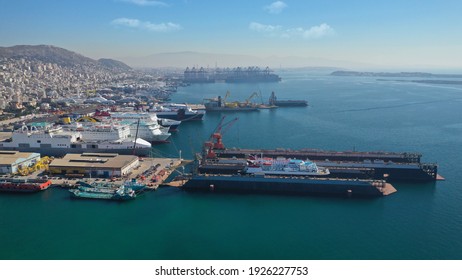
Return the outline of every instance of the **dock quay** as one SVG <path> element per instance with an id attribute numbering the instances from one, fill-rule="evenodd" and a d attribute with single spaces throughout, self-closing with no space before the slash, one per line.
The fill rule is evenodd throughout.
<path id="1" fill-rule="evenodd" d="M 140 165 L 129 174 L 127 176 L 107 178 L 78 177 L 78 178 L 70 176 L 53 175 L 47 176 L 48 175 L 41 176 L 51 180 L 53 187 L 74 188 L 77 184 L 78 181 L 84 181 L 90 184 L 96 182 L 109 182 L 115 185 L 122 185 L 124 181 L 135 179 L 139 182 L 146 184 L 146 190 L 155 190 L 181 165 L 190 162 L 188 161 L 184 161 L 177 158 L 139 158 Z M 34 173 L 27 176 L 23 176 L 22 178 L 31 180 L 39 175 Z"/>

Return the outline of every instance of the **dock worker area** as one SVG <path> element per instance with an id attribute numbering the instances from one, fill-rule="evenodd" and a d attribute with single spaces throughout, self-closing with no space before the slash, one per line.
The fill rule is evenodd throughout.
<path id="1" fill-rule="evenodd" d="M 52 178 L 53 185 L 68 187 L 72 187 L 80 180 L 84 180 L 88 182 L 101 181 L 110 181 L 115 183 L 122 182 L 128 179 L 134 179 L 147 185 L 147 189 L 155 189 L 166 180 L 169 175 L 183 162 L 177 158 L 141 158 L 137 156 L 129 155 L 121 155 L 113 153 L 84 153 L 82 154 L 68 154 L 62 158 L 55 158 L 50 164 L 48 170 L 48 176 Z"/>

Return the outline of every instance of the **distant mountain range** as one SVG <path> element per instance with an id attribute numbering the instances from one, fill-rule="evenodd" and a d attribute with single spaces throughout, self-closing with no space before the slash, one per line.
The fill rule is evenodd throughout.
<path id="1" fill-rule="evenodd" d="M 175 67 L 179 68 L 194 67 L 224 67 L 253 66 L 277 68 L 316 67 L 350 68 L 371 68 L 371 65 L 356 63 L 352 62 L 326 59 L 309 57 L 289 56 L 278 56 L 260 57 L 249 55 L 223 54 L 219 53 L 207 53 L 186 51 L 184 52 L 175 52 L 159 53 L 141 57 L 122 57 L 118 59 L 133 67 Z"/>
<path id="2" fill-rule="evenodd" d="M 370 65 L 343 61 L 309 57 L 289 56 L 276 56 L 262 57 L 247 55 L 213 53 L 191 52 L 192 51 L 159 53 L 140 57 L 124 57 L 117 60 L 104 58 L 97 60 L 92 59 L 79 54 L 59 47 L 48 45 L 19 45 L 10 47 L 0 47 L 0 58 L 28 59 L 40 61 L 46 63 L 55 63 L 64 67 L 71 67 L 79 65 L 85 66 L 100 67 L 110 70 L 117 70 L 126 71 L 134 67 L 159 68 L 177 68 L 184 69 L 187 67 L 240 67 L 255 66 L 264 67 L 268 66 L 273 69 L 284 68 L 318 67 L 325 68 L 331 68 L 335 70 L 347 68 L 374 68 Z"/>
<path id="3" fill-rule="evenodd" d="M 129 70 L 132 68 L 120 61 L 109 59 L 103 59 L 95 60 L 65 49 L 49 45 L 16 45 L 18 46 L 6 47 L 0 47 L 0 58 L 24 59 L 37 60 L 46 63 L 54 63 L 63 67 L 74 67 L 78 65 L 87 66 L 99 67 L 111 70 Z"/>

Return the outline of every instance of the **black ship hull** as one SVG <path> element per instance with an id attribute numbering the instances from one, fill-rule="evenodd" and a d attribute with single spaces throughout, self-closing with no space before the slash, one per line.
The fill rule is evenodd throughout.
<path id="1" fill-rule="evenodd" d="M 204 176 L 199 175 L 193 177 L 182 186 L 186 190 L 219 191 L 230 192 L 261 193 L 297 194 L 316 195 L 358 196 L 375 197 L 379 197 L 390 194 L 396 191 L 392 186 L 382 181 L 341 180 L 323 179 L 296 178 L 278 177 L 224 176 L 220 175 L 214 176 L 210 175 Z"/>

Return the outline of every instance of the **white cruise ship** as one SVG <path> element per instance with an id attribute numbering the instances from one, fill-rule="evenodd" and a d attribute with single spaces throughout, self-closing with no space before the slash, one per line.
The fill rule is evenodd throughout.
<path id="1" fill-rule="evenodd" d="M 156 113 L 150 112 L 139 112 L 133 111 L 133 108 L 129 108 L 129 111 L 122 111 L 112 112 L 107 109 L 97 109 L 94 116 L 99 119 L 106 119 L 110 118 L 118 120 L 132 120 L 136 121 L 139 119 L 146 122 L 154 122 L 165 128 L 168 128 L 168 132 L 173 132 L 177 131 L 178 127 L 181 123 L 181 121 L 171 119 L 163 118 L 159 118 Z"/>
<path id="2" fill-rule="evenodd" d="M 65 130 L 60 126 L 53 127 L 47 126 L 40 128 L 33 126 L 29 128 L 25 126 L 13 132 L 11 139 L 0 142 L 0 150 L 15 150 L 23 152 L 37 152 L 43 155 L 56 156 L 62 156 L 68 153 L 82 153 L 86 152 L 103 153 L 133 154 L 141 156 L 149 156 L 151 152 L 151 144 L 145 140 L 138 138 L 135 139 L 131 137 L 122 138 L 118 138 L 113 134 L 109 134 L 102 131 L 93 134 L 77 129 L 73 130 L 69 129 Z M 103 138 L 103 135 L 114 135 L 114 137 L 109 137 Z"/>
<path id="3" fill-rule="evenodd" d="M 119 121 L 123 124 L 129 125 L 130 131 L 132 136 L 136 136 L 136 132 L 138 129 L 138 136 L 148 141 L 155 143 L 161 143 L 166 142 L 171 135 L 172 134 L 168 132 L 170 127 L 163 127 L 158 124 L 157 115 L 146 112 L 111 112 L 109 118 L 105 118 L 106 121 L 112 120 Z M 139 119 L 139 125 L 137 124 Z"/>
<path id="4" fill-rule="evenodd" d="M 115 140 L 122 139 L 122 140 L 135 137 L 135 134 L 132 134 L 131 131 L 130 126 L 126 124 L 104 123 L 90 123 L 86 122 L 82 123 L 78 122 L 70 124 L 61 126 L 64 131 L 75 131 L 80 132 L 82 139 L 85 139 L 85 141 L 94 141 Z"/>

